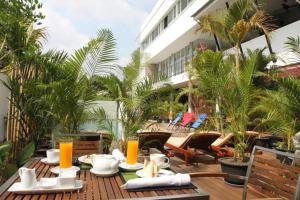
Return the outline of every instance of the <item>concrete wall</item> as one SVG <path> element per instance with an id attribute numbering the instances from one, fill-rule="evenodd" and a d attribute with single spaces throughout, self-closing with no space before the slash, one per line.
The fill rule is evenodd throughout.
<path id="1" fill-rule="evenodd" d="M 0 142 L 3 141 L 6 135 L 6 127 L 4 122 L 4 118 L 6 115 L 8 111 L 8 102 L 9 92 L 7 88 L 2 84 L 2 81 L 0 81 Z M 0 80 L 6 80 L 7 77 L 5 75 L 1 74 L 0 75 Z"/>
<path id="2" fill-rule="evenodd" d="M 161 60 L 169 56 L 168 54 L 162 55 L 164 54 L 163 50 L 170 45 L 175 43 L 177 44 L 167 51 L 170 55 L 170 52 L 175 52 L 179 50 L 193 40 L 190 35 L 187 40 L 182 39 L 182 42 L 177 40 L 190 31 L 196 39 L 198 34 L 199 37 L 199 32 L 197 35 L 193 29 L 197 23 L 192 16 L 197 10 L 205 5 L 209 0 L 193 0 L 187 7 L 184 11 L 180 13 L 178 17 L 172 22 L 169 25 L 153 42 L 143 51 L 144 55 L 146 55 L 151 63 Z M 164 1 L 158 11 L 156 11 L 156 15 L 152 16 L 152 19 L 148 22 L 148 26 L 144 26 L 141 31 L 140 40 L 142 41 L 145 37 L 152 29 L 162 18 L 174 4 L 175 1 Z M 154 61 L 153 57 L 160 55 L 158 59 L 156 57 Z"/>

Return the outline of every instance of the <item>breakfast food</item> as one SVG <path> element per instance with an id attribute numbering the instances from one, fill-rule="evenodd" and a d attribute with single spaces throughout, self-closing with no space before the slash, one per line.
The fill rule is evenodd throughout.
<path id="1" fill-rule="evenodd" d="M 153 177 L 157 177 L 159 170 L 159 168 L 157 164 L 153 161 L 149 161 L 146 159 L 145 158 L 143 171 L 144 173 L 144 177 L 152 178 Z"/>

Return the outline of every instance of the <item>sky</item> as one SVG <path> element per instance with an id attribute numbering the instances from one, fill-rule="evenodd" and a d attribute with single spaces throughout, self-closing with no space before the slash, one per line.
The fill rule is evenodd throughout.
<path id="1" fill-rule="evenodd" d="M 42 22 L 42 26 L 46 27 L 47 36 L 47 40 L 44 45 L 45 50 L 52 49 L 64 50 L 70 53 L 86 44 L 91 38 L 96 36 L 97 32 L 100 28 L 108 28 L 113 32 L 117 42 L 117 51 L 120 65 L 125 66 L 130 60 L 130 55 L 139 46 L 138 38 L 141 25 L 154 6 L 157 0 L 43 0 L 43 5 L 42 12 L 46 17 Z"/>

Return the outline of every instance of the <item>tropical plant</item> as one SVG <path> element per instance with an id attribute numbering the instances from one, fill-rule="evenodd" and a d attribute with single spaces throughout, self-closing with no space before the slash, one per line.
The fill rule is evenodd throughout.
<path id="1" fill-rule="evenodd" d="M 234 144 L 235 148 L 236 158 L 240 158 L 243 160 L 245 157 L 245 152 L 248 147 L 248 139 L 246 132 L 251 119 L 250 115 L 253 107 L 256 103 L 258 94 L 260 94 L 260 90 L 255 86 L 254 81 L 255 78 L 261 74 L 256 69 L 261 68 L 261 64 L 265 64 L 265 62 L 261 63 L 259 58 L 262 54 L 263 50 L 260 51 L 248 52 L 249 57 L 241 62 L 242 68 L 238 69 L 233 65 L 234 61 L 230 57 L 224 60 L 222 52 L 215 52 L 208 50 L 199 54 L 193 59 L 192 66 L 193 73 L 199 82 L 199 86 L 198 87 L 205 96 L 207 100 L 214 103 L 217 98 L 222 125 L 226 129 L 235 134 L 235 140 Z"/>
<path id="2" fill-rule="evenodd" d="M 151 118 L 157 114 L 157 100 L 162 92 L 170 88 L 167 87 L 154 88 L 154 81 L 150 78 L 145 78 L 144 77 L 142 81 L 139 76 L 139 72 L 141 68 L 140 61 L 139 56 L 140 58 L 139 50 L 136 50 L 132 55 L 132 60 L 124 69 L 124 78 L 125 79 L 121 80 L 116 76 L 112 74 L 109 76 L 98 77 L 98 81 L 104 88 L 101 93 L 106 96 L 108 96 L 113 100 L 117 101 L 120 106 L 120 120 L 122 124 L 123 130 L 122 138 L 123 142 L 130 136 L 136 135 L 139 129 Z"/>
<path id="3" fill-rule="evenodd" d="M 49 92 L 43 96 L 44 101 L 48 103 L 51 109 L 50 113 L 58 123 L 63 133 L 75 133 L 79 131 L 80 124 L 85 120 L 84 113 L 89 106 L 94 103 L 97 96 L 92 84 L 91 77 L 92 77 L 106 70 L 106 68 L 113 67 L 116 60 L 115 53 L 115 40 L 111 31 L 102 28 L 98 33 L 97 37 L 93 39 L 85 46 L 78 50 L 70 57 L 63 62 L 56 66 L 58 71 L 55 73 L 56 79 L 51 82 L 39 84 L 39 88 Z"/>
<path id="4" fill-rule="evenodd" d="M 278 86 L 278 90 L 270 90 L 266 91 L 264 95 L 261 96 L 259 103 L 255 109 L 265 114 L 262 117 L 260 125 L 263 128 L 267 129 L 271 132 L 277 135 L 282 136 L 283 140 L 282 148 L 285 148 L 290 151 L 293 150 L 293 137 L 300 129 L 300 117 L 299 113 L 300 96 L 300 83 L 299 79 L 290 77 L 288 78 L 283 78 L 277 79 Z"/>
<path id="5" fill-rule="evenodd" d="M 292 59 L 292 61 L 299 62 L 300 62 L 300 37 L 298 36 L 296 37 L 288 37 L 286 43 L 285 42 L 286 46 L 286 47 L 289 51 L 293 53 L 293 56 L 296 57 Z"/>
<path id="6" fill-rule="evenodd" d="M 257 29 L 263 31 L 267 38 L 268 39 L 271 31 L 275 29 L 276 26 L 271 22 L 273 21 L 272 16 L 265 11 L 260 9 L 260 7 L 252 0 L 235 0 L 229 7 L 229 8 L 223 11 L 219 11 L 217 15 L 211 15 L 201 16 L 198 20 L 199 30 L 204 33 L 209 33 L 213 34 L 229 44 L 231 46 L 235 48 L 235 66 L 238 70 L 240 67 L 240 55 L 241 45 L 244 40 L 252 33 Z"/>

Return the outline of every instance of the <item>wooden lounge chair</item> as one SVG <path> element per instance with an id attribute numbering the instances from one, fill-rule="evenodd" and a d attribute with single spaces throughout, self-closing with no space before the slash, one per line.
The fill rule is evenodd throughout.
<path id="1" fill-rule="evenodd" d="M 188 165 L 189 158 L 190 158 L 198 154 L 203 155 L 211 152 L 210 147 L 211 144 L 219 137 L 220 137 L 220 133 L 216 132 L 201 132 L 197 133 L 191 133 L 189 134 L 185 137 L 170 137 L 170 138 L 165 145 L 168 148 L 176 152 L 180 153 L 184 155 L 185 164 Z M 196 150 L 201 150 L 201 152 L 197 152 Z"/>
<path id="2" fill-rule="evenodd" d="M 234 156 L 234 145 L 233 147 L 234 139 L 234 135 L 233 133 L 229 133 L 224 137 L 219 137 L 216 141 L 212 143 L 211 148 L 216 154 L 217 156 L 221 157 L 225 156 L 230 157 Z M 253 145 L 256 137 L 258 137 L 259 133 L 257 132 L 252 131 L 248 131 L 246 132 L 246 136 L 248 139 L 248 144 L 250 144 L 248 148 L 248 150 L 250 153 L 253 148 Z"/>
<path id="3" fill-rule="evenodd" d="M 139 139 L 139 148 L 142 149 L 147 150 L 149 154 L 149 149 L 151 148 L 155 148 L 163 152 L 165 151 L 164 146 L 166 142 L 170 137 L 172 133 L 168 132 L 140 132 L 138 133 Z"/>
<path id="4" fill-rule="evenodd" d="M 263 147 L 255 146 L 253 150 L 251 155 L 250 162 L 245 179 L 246 181 L 244 186 L 243 195 L 243 200 L 247 200 L 247 194 L 248 190 L 250 190 L 255 193 L 256 193 L 264 199 L 289 199 L 300 200 L 300 177 L 299 175 L 300 171 L 300 167 L 292 164 L 286 164 L 282 163 L 277 157 L 278 155 L 285 156 L 291 160 L 300 159 L 300 157 L 298 157 L 294 154 L 283 152 L 277 151 L 273 149 L 268 149 Z M 258 151 L 262 152 L 262 154 L 257 154 Z"/>

